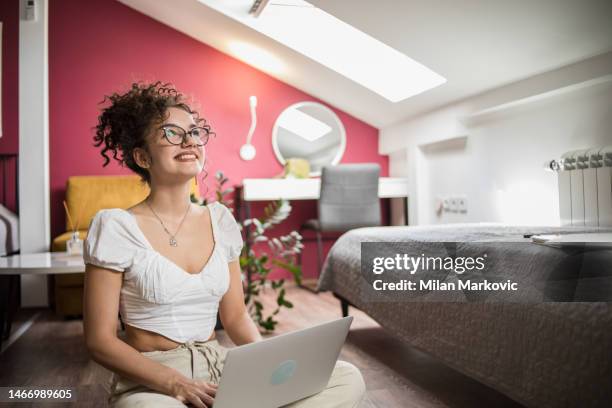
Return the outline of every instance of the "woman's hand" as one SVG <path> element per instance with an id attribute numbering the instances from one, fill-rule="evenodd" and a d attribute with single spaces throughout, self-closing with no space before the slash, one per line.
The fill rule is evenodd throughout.
<path id="1" fill-rule="evenodd" d="M 190 404 L 198 408 L 205 408 L 212 407 L 217 389 L 217 385 L 200 380 L 196 380 L 181 376 L 177 376 L 172 382 L 170 395 L 182 402 Z"/>

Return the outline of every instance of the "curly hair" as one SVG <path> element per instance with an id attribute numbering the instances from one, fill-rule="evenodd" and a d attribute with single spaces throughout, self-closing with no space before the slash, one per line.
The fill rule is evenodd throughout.
<path id="1" fill-rule="evenodd" d="M 109 96 L 105 96 L 101 104 L 110 102 L 110 105 L 104 108 L 98 118 L 98 123 L 95 129 L 94 146 L 99 147 L 104 144 L 100 154 L 104 157 L 103 167 L 107 166 L 110 161 L 108 152 L 112 153 L 112 158 L 118 161 L 121 166 L 126 166 L 140 176 L 142 181 L 150 185 L 151 179 L 149 171 L 136 163 L 133 157 L 134 148 L 146 148 L 146 137 L 155 124 L 162 123 L 168 116 L 167 110 L 171 107 L 176 107 L 184 110 L 192 115 L 197 124 L 207 130 L 210 134 L 214 134 L 205 119 L 199 117 L 198 113 L 190 108 L 184 100 L 184 96 L 176 90 L 172 84 L 159 81 L 150 84 L 140 83 L 133 83 L 128 91 L 122 94 L 114 93 Z"/>

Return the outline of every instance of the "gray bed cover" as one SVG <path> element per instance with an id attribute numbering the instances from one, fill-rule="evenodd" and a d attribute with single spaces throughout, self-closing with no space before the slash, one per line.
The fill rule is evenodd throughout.
<path id="1" fill-rule="evenodd" d="M 513 227 L 491 224 L 454 224 L 447 225 L 416 227 L 376 227 L 351 230 L 340 237 L 332 247 L 326 260 L 319 281 L 318 290 L 331 290 L 366 312 L 386 329 L 411 345 L 439 359 L 448 365 L 502 392 L 526 406 L 539 407 L 612 407 L 612 304 L 603 302 L 585 303 L 481 303 L 421 302 L 366 302 L 360 298 L 361 273 L 360 268 L 361 242 L 412 242 L 417 248 L 420 242 L 527 242 L 523 234 L 542 234 L 566 232 L 590 232 L 598 229 L 579 227 Z"/>

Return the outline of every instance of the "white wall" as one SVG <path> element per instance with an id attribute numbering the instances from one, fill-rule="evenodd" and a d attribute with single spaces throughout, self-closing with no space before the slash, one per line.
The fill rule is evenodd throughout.
<path id="1" fill-rule="evenodd" d="M 498 222 L 529 225 L 559 225 L 558 195 L 556 175 L 543 170 L 543 164 L 569 150 L 612 144 L 612 53 L 593 58 L 493 90 L 408 120 L 381 130 L 380 153 L 390 154 L 390 171 L 392 176 L 406 175 L 410 181 L 410 225 L 457 222 Z M 468 206 L 467 213 L 442 213 L 441 217 L 436 213 L 437 199 L 450 196 L 466 196 Z"/>
<path id="2" fill-rule="evenodd" d="M 396 177 L 407 177 L 408 175 L 406 172 L 407 168 L 403 159 L 406 154 L 405 148 L 391 153 L 389 156 L 389 174 L 392 174 Z M 403 198 L 395 198 L 391 200 L 391 204 L 390 225 L 406 225 L 410 222 L 406 218 L 405 202 Z"/>
<path id="3" fill-rule="evenodd" d="M 19 45 L 19 196 L 20 236 L 20 250 L 22 254 L 48 251 L 50 240 L 49 148 L 48 109 L 48 0 L 39 0 L 35 1 L 37 18 L 33 21 L 24 21 L 25 0 L 20 0 Z M 21 296 L 22 306 L 48 306 L 47 276 L 23 275 L 21 279 Z"/>

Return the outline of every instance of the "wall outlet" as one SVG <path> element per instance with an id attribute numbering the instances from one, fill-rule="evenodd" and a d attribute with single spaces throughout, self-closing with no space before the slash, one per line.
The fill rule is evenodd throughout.
<path id="1" fill-rule="evenodd" d="M 444 213 L 460 213 L 464 214 L 467 213 L 467 200 L 466 196 L 462 195 L 454 195 L 436 199 L 436 212 L 440 217 Z"/>
<path id="2" fill-rule="evenodd" d="M 450 203 L 449 211 L 455 213 L 453 212 L 458 212 L 458 201 L 456 197 L 452 197 L 449 199 Z"/>
<path id="3" fill-rule="evenodd" d="M 457 211 L 460 213 L 467 213 L 467 198 L 464 196 L 462 196 L 457 198 Z"/>
<path id="4" fill-rule="evenodd" d="M 442 207 L 444 212 L 449 212 L 450 210 L 450 199 L 448 198 L 444 198 L 442 202 Z"/>

